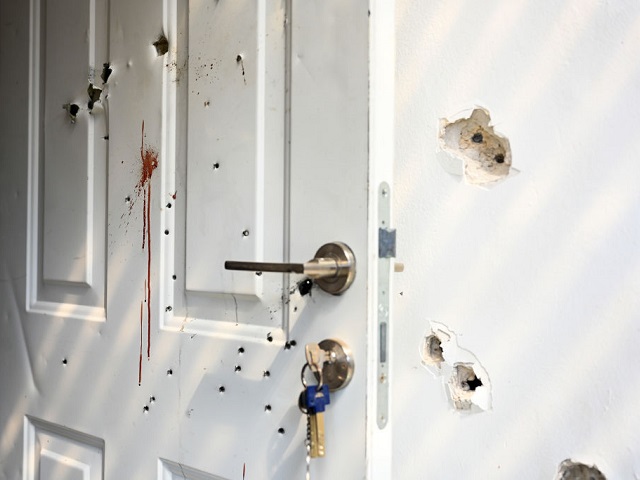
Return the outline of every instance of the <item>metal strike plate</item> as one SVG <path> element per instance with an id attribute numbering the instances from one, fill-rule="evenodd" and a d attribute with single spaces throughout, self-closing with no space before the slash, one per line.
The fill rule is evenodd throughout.
<path id="1" fill-rule="evenodd" d="M 345 388 L 350 382 L 353 376 L 354 370 L 354 360 L 350 349 L 344 342 L 334 339 L 328 339 L 321 341 L 318 345 L 326 354 L 326 359 L 322 369 L 323 384 L 327 384 L 331 392 Z"/>

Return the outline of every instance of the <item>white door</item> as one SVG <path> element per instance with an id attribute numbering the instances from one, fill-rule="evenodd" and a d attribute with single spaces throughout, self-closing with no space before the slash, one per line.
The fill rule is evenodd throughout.
<path id="1" fill-rule="evenodd" d="M 305 344 L 335 337 L 349 345 L 356 361 L 351 385 L 333 395 L 325 414 L 327 458 L 311 461 L 312 478 L 363 479 L 373 464 L 370 455 L 377 407 L 366 391 L 378 392 L 371 379 L 377 368 L 376 304 L 377 227 L 375 200 L 379 187 L 370 167 L 369 112 L 370 11 L 368 1 L 144 0 L 32 0 L 29 35 L 19 31 L 16 43 L 29 48 L 28 120 L 13 137 L 3 136 L 10 154 L 3 158 L 3 205 L 8 206 L 2 233 L 2 337 L 1 477 L 33 479 L 304 479 L 306 422 L 297 406 Z M 302 262 L 311 259 L 319 246 L 332 240 L 347 243 L 356 255 L 357 273 L 353 285 L 341 296 L 330 295 L 314 285 L 309 291 L 304 275 L 226 271 L 224 261 Z M 9 13 L 26 26 L 26 10 L 15 1 Z M 15 119 L 3 114 L 3 130 L 15 130 Z M 13 75 L 26 82 L 26 72 Z M 14 90 L 18 98 L 27 87 Z"/>

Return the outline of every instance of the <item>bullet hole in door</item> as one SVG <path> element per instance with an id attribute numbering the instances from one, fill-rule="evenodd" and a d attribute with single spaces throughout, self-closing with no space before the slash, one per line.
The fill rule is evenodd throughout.
<path id="1" fill-rule="evenodd" d="M 282 435 L 286 434 L 285 433 L 285 429 L 281 427 L 278 429 L 278 433 Z"/>
<path id="2" fill-rule="evenodd" d="M 266 377 L 270 377 L 270 375 L 271 375 L 269 370 L 265 370 L 263 373 L 263 377 L 268 378 Z"/>
<path id="3" fill-rule="evenodd" d="M 217 162 L 213 164 L 213 170 L 216 170 L 220 168 L 220 164 L 221 163 Z"/>
<path id="4" fill-rule="evenodd" d="M 247 229 L 246 229 L 242 232 L 242 236 L 244 237 L 248 237 L 250 234 L 249 230 Z"/>
<path id="5" fill-rule="evenodd" d="M 234 370 L 236 372 L 240 372 L 242 369 L 243 368 L 239 365 L 235 365 Z"/>
<path id="6" fill-rule="evenodd" d="M 271 412 L 272 408 L 273 407 L 269 404 L 266 404 L 264 408 L 265 412 Z"/>
<path id="7" fill-rule="evenodd" d="M 63 358 L 62 363 L 65 367 L 68 363 L 67 359 L 65 358 Z"/>
<path id="8" fill-rule="evenodd" d="M 557 474 L 554 480 L 607 480 L 604 475 L 595 465 L 589 466 L 583 463 L 575 462 L 570 459 L 566 459 L 559 465 Z"/>
<path id="9" fill-rule="evenodd" d="M 146 413 L 150 412 L 149 411 L 149 406 L 145 405 L 143 408 L 143 412 Z"/>
<path id="10" fill-rule="evenodd" d="M 156 50 L 157 56 L 161 56 L 165 55 L 168 51 L 169 47 L 169 43 L 168 40 L 164 34 L 163 32 L 154 43 L 153 41 L 153 46 L 154 46 Z"/>
<path id="11" fill-rule="evenodd" d="M 238 54 L 236 58 L 236 60 L 237 64 L 241 66 L 242 75 L 245 86 L 247 83 L 245 74 L 244 59 L 243 55 L 239 54 Z"/>
<path id="12" fill-rule="evenodd" d="M 306 296 L 304 295 L 310 294 L 311 291 L 313 286 L 313 281 L 309 278 L 307 278 L 298 283 L 298 290 L 301 296 Z"/>
<path id="13" fill-rule="evenodd" d="M 166 373 L 168 375 L 166 376 L 171 376 L 173 375 L 173 371 L 172 369 L 168 369 Z"/>
<path id="14" fill-rule="evenodd" d="M 90 83 L 87 89 L 87 93 L 89 98 L 88 105 L 87 105 L 90 112 L 94 107 L 94 104 L 100 100 L 100 97 L 102 93 L 102 89 L 95 88 L 95 86 L 91 83 Z"/>
<path id="15" fill-rule="evenodd" d="M 64 104 L 62 108 L 67 111 L 69 117 L 72 124 L 75 124 L 77 119 L 77 115 L 79 112 L 80 107 L 76 104 Z"/>
<path id="16" fill-rule="evenodd" d="M 239 347 L 238 350 L 238 354 L 240 355 L 244 353 L 245 351 L 244 347 Z"/>
<path id="17" fill-rule="evenodd" d="M 103 82 L 103 85 L 107 83 L 109 78 L 113 71 L 111 68 L 109 63 L 104 63 L 103 65 L 103 69 L 101 74 L 101 78 Z"/>
<path id="18" fill-rule="evenodd" d="M 225 393 L 226 389 L 225 387 L 221 385 L 218 390 L 221 394 Z"/>
<path id="19" fill-rule="evenodd" d="M 489 187 L 518 172 L 511 167 L 512 158 L 509 140 L 505 137 L 495 132 L 493 126 L 489 124 L 491 119 L 489 112 L 482 108 L 475 108 L 468 118 L 462 118 L 452 121 L 441 119 L 439 137 L 441 150 L 449 155 L 439 157 L 444 168 L 451 173 L 463 176 L 466 183 L 483 187 Z"/>

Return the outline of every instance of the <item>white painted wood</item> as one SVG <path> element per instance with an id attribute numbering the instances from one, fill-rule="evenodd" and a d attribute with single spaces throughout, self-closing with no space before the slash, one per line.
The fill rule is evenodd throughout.
<path id="1" fill-rule="evenodd" d="M 304 478 L 306 424 L 297 406 L 305 344 L 333 337 L 347 342 L 354 354 L 357 369 L 349 387 L 335 394 L 325 415 L 327 458 L 312 461 L 312 478 L 363 478 L 374 459 L 368 456 L 370 434 L 367 397 L 369 362 L 370 265 L 377 250 L 371 245 L 370 188 L 369 133 L 369 2 L 320 1 L 200 2 L 110 0 L 107 17 L 94 16 L 108 27 L 108 55 L 87 59 L 85 38 L 74 40 L 65 63 L 87 67 L 82 74 L 64 70 L 66 84 L 87 82 L 87 72 L 108 60 L 113 70 L 93 118 L 95 132 L 104 127 L 109 156 L 101 176 L 88 151 L 99 142 L 87 132 L 79 158 L 94 174 L 68 193 L 84 197 L 85 213 L 60 234 L 93 237 L 84 277 L 67 272 L 68 261 L 54 262 L 57 244 L 71 247 L 71 242 L 45 242 L 45 222 L 55 223 L 56 210 L 45 210 L 46 185 L 62 183 L 43 160 L 52 126 L 45 122 L 47 101 L 62 105 L 60 84 L 47 91 L 43 65 L 60 47 L 43 48 L 47 34 L 61 40 L 65 33 L 47 30 L 45 3 L 31 0 L 31 32 L 18 37 L 23 44 L 30 41 L 30 75 L 11 72 L 23 83 L 30 77 L 29 142 L 24 127 L 9 146 L 20 154 L 21 140 L 30 147 L 8 163 L 17 190 L 0 191 L 1 199 L 30 217 L 10 216 L 12 255 L 3 248 L 0 267 L 9 282 L 0 282 L 3 320 L 0 348 L 9 361 L 0 363 L 0 380 L 10 386 L 1 403 L 0 478 L 58 479 L 58 467 L 69 477 L 89 478 L 82 455 L 64 449 L 78 440 L 101 450 L 102 478 L 270 478 Z M 353 286 L 338 298 L 316 289 L 303 296 L 297 287 L 303 276 L 232 274 L 223 271 L 223 260 L 309 260 L 321 244 L 344 240 L 355 252 L 358 272 Z M 51 432 L 64 443 L 62 448 L 38 450 L 38 438 Z M 143 158 L 158 160 L 147 183 L 141 181 Z M 197 81 L 199 60 L 213 68 L 214 79 Z M 16 3 L 10 8 L 16 22 L 27 22 L 28 13 Z M 79 13 L 73 23 L 88 33 L 94 27 Z M 73 161 L 56 151 L 65 145 L 50 147 L 53 162 Z M 154 44 L 166 35 L 169 52 L 159 55 Z M 3 114 L 2 127 L 11 127 L 11 121 Z M 45 276 L 43 266 L 47 255 L 51 260 Z M 28 250 L 21 240 L 28 233 Z"/>
<path id="2" fill-rule="evenodd" d="M 64 1 L 51 8 L 45 0 L 32 2 L 32 43 L 30 96 L 29 103 L 30 137 L 29 145 L 30 197 L 28 241 L 29 245 L 29 310 L 57 314 L 90 320 L 104 320 L 106 269 L 106 175 L 107 155 L 105 94 L 90 109 L 87 90 L 90 84 L 100 89 L 104 88 L 100 78 L 103 62 L 108 61 L 107 2 L 102 0 L 92 2 Z M 71 105 L 77 105 L 78 111 L 73 122 L 69 110 Z"/>
<path id="3" fill-rule="evenodd" d="M 53 479 L 76 480 L 100 480 L 104 478 L 103 466 L 104 458 L 104 442 L 94 437 L 48 422 L 28 417 L 25 419 L 24 436 L 24 479 L 29 480 Z"/>

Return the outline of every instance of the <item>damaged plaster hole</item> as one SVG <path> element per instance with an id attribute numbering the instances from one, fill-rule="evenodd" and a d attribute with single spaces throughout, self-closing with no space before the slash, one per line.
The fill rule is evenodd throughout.
<path id="1" fill-rule="evenodd" d="M 423 362 L 428 364 L 437 365 L 444 361 L 443 352 L 440 339 L 435 335 L 430 335 L 425 338 L 423 346 L 422 353 L 422 358 Z"/>
<path id="2" fill-rule="evenodd" d="M 473 395 L 478 387 L 482 386 L 482 382 L 476 375 L 472 365 L 468 364 L 456 364 L 453 373 L 449 380 L 449 386 L 451 397 L 457 410 L 466 410 L 471 408 Z"/>
<path id="3" fill-rule="evenodd" d="M 439 137 L 440 148 L 449 155 L 440 157 L 443 167 L 450 173 L 463 176 L 466 183 L 483 187 L 493 186 L 511 175 L 519 172 L 511 167 L 512 158 L 509 140 L 505 137 L 495 132 L 493 126 L 489 124 L 491 119 L 488 111 L 482 108 L 475 108 L 468 118 L 462 118 L 452 121 L 441 119 Z"/>
<path id="4" fill-rule="evenodd" d="M 169 43 L 168 40 L 164 34 L 161 34 L 155 42 L 153 42 L 153 46 L 154 46 L 156 50 L 157 56 L 161 56 L 165 55 L 168 51 L 169 47 Z"/>
<path id="5" fill-rule="evenodd" d="M 570 459 L 565 459 L 559 466 L 557 474 L 554 480 L 607 480 L 603 473 L 594 465 L 592 467 L 582 463 L 574 462 Z"/>
<path id="6" fill-rule="evenodd" d="M 490 410 L 492 401 L 490 380 L 487 372 L 473 353 L 459 346 L 456 334 L 443 324 L 431 322 L 431 331 L 423 337 L 420 347 L 420 354 L 422 365 L 436 377 L 442 379 L 444 388 L 451 404 L 456 411 L 474 413 Z"/>

